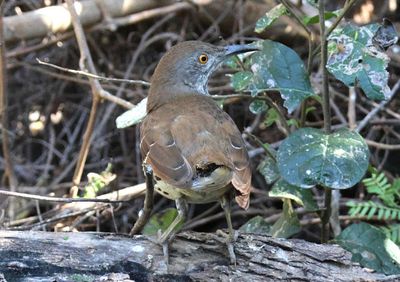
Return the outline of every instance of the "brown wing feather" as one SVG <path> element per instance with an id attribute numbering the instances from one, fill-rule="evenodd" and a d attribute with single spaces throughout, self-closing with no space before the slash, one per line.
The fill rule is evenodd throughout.
<path id="1" fill-rule="evenodd" d="M 180 152 L 173 137 L 170 132 L 166 129 L 166 125 L 161 124 L 162 127 L 157 126 L 151 127 L 142 126 L 141 128 L 149 128 L 149 130 L 141 133 L 142 138 L 141 141 L 141 152 L 145 162 L 151 165 L 155 175 L 164 180 L 172 185 L 183 188 L 190 187 L 193 174 L 193 170 L 185 157 Z"/>

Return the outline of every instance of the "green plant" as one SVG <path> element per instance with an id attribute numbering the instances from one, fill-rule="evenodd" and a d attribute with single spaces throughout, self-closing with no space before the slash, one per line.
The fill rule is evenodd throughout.
<path id="1" fill-rule="evenodd" d="M 391 184 L 383 172 L 379 173 L 376 169 L 372 169 L 371 176 L 362 181 L 366 188 L 368 193 L 376 196 L 381 202 L 370 201 L 362 202 L 349 201 L 346 206 L 350 207 L 348 214 L 357 217 L 366 217 L 367 219 L 371 219 L 375 216 L 377 220 L 391 222 L 400 220 L 400 205 L 398 204 L 400 201 L 400 178 L 396 178 Z M 399 245 L 400 241 L 400 224 L 387 224 L 384 226 L 380 227 L 387 237 Z"/>

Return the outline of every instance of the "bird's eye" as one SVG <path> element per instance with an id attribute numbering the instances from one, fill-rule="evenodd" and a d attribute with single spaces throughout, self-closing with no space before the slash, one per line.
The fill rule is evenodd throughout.
<path id="1" fill-rule="evenodd" d="M 198 57 L 198 61 L 202 64 L 206 64 L 208 60 L 208 56 L 206 54 L 202 54 Z"/>

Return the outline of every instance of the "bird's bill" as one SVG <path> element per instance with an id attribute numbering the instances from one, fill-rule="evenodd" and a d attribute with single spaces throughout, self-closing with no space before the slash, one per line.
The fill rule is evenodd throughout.
<path id="1" fill-rule="evenodd" d="M 253 51 L 257 51 L 261 50 L 253 45 L 229 45 L 224 47 L 225 49 L 225 56 L 229 56 L 237 54 L 249 52 Z"/>

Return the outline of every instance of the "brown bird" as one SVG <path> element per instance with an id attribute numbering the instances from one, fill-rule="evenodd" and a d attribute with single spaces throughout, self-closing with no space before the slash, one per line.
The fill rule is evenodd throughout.
<path id="1" fill-rule="evenodd" d="M 187 41 L 178 44 L 170 49 L 162 58 L 156 68 L 151 81 L 147 105 L 147 115 L 140 128 L 141 140 L 140 146 L 145 170 L 152 171 L 154 178 L 154 186 L 156 191 L 165 197 L 176 201 L 178 215 L 174 221 L 160 237 L 159 241 L 163 246 L 165 258 L 168 262 L 168 245 L 175 232 L 175 227 L 186 219 L 187 203 L 207 203 L 215 201 L 220 201 L 225 213 L 229 231 L 227 242 L 231 263 L 236 263 L 236 258 L 233 249 L 234 235 L 230 214 L 230 203 L 231 195 L 235 194 L 236 201 L 241 208 L 248 209 L 251 186 L 251 173 L 248 154 L 240 132 L 228 114 L 223 111 L 213 100 L 209 95 L 207 88 L 209 77 L 219 64 L 231 55 L 257 50 L 253 47 L 248 45 L 233 45 L 221 47 L 198 41 Z"/>

